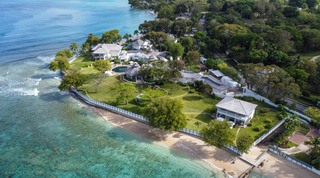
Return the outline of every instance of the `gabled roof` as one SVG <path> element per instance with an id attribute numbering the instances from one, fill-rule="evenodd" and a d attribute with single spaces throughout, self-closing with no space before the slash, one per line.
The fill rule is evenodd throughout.
<path id="1" fill-rule="evenodd" d="M 197 80 L 198 80 L 203 76 L 201 74 L 189 71 L 184 71 L 184 70 L 180 72 L 182 77 L 183 78 L 187 78 Z"/>
<path id="2" fill-rule="evenodd" d="M 211 70 L 210 68 L 209 72 L 210 72 L 217 77 L 222 77 L 225 75 L 219 70 Z"/>
<path id="3" fill-rule="evenodd" d="M 255 109 L 258 105 L 254 104 L 244 101 L 230 97 L 227 97 L 225 98 L 219 102 L 216 106 L 217 107 L 224 109 L 240 114 L 247 116 L 249 116 Z"/>
<path id="4" fill-rule="evenodd" d="M 110 53 L 110 52 L 118 54 L 118 53 L 122 48 L 122 46 L 114 44 L 99 44 L 97 45 L 93 48 L 92 49 L 94 54 L 103 54 Z"/>

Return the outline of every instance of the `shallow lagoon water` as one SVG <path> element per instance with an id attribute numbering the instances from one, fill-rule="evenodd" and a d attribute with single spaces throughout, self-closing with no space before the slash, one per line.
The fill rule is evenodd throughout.
<path id="1" fill-rule="evenodd" d="M 0 0 L 0 21 L 2 25 L 0 31 L 0 177 L 155 177 L 210 177 L 212 173 L 209 168 L 170 149 L 164 148 L 155 144 L 150 140 L 142 138 L 115 127 L 100 118 L 83 104 L 74 99 L 69 94 L 56 90 L 60 80 L 58 73 L 48 71 L 48 65 L 57 50 L 68 47 L 71 42 L 82 43 L 90 32 L 99 35 L 104 31 L 112 29 L 120 29 L 122 34 L 131 33 L 145 20 L 153 19 L 154 15 L 141 11 L 131 10 L 126 0 L 97 0 L 93 1 L 85 0 L 27 0 Z"/>

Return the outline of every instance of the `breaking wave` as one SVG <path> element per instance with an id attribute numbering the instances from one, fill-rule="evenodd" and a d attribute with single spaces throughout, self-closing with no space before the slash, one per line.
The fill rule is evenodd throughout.
<path id="1" fill-rule="evenodd" d="M 23 79 L 23 78 L 16 79 L 0 78 L 0 95 L 3 96 L 38 96 L 39 92 L 39 91 L 36 86 L 38 86 L 40 82 L 43 79 L 37 79 L 27 78 Z"/>

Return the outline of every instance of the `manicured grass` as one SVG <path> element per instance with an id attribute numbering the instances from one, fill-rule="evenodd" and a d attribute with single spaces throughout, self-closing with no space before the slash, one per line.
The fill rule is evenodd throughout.
<path id="1" fill-rule="evenodd" d="M 86 57 L 80 56 L 71 63 L 71 69 L 79 70 L 82 74 L 95 74 L 100 72 L 94 68 L 92 64 L 94 63 L 94 61 L 88 57 Z"/>
<path id="2" fill-rule="evenodd" d="M 243 128 L 241 128 L 238 134 L 243 134 L 245 133 L 250 135 L 256 140 L 272 127 L 278 123 L 280 121 L 277 116 L 279 113 L 279 111 L 263 102 L 251 99 L 245 98 L 239 98 L 242 100 L 246 100 L 249 102 L 257 104 L 259 106 L 256 108 L 256 112 L 254 117 L 250 122 L 247 127 Z M 233 128 L 232 131 L 235 135 L 236 134 L 237 128 Z"/>
<path id="3" fill-rule="evenodd" d="M 183 86 L 173 83 L 170 83 L 160 86 L 160 89 L 166 92 L 167 96 L 181 100 L 183 104 L 183 112 L 186 116 L 188 122 L 186 127 L 198 131 L 213 119 L 211 116 L 215 109 L 215 105 L 222 99 L 216 99 L 209 95 L 206 95 L 198 92 L 188 86 Z M 122 82 L 119 75 L 114 75 L 116 76 L 105 77 L 99 87 L 97 93 L 89 81 L 79 88 L 81 90 L 90 97 L 96 100 L 107 103 L 114 106 L 146 116 L 147 111 L 147 107 L 141 105 L 133 99 L 126 105 L 117 103 L 116 98 L 111 89 L 114 86 Z M 242 99 L 250 102 L 258 104 L 255 117 L 251 121 L 251 125 L 245 128 L 241 128 L 239 133 L 247 133 L 256 139 L 279 121 L 277 118 L 278 111 L 265 103 L 247 98 Z M 90 65 L 94 62 L 86 58 L 80 57 L 72 63 L 72 68 L 81 70 L 79 71 L 84 74 L 89 74 L 99 72 Z M 136 85 L 138 91 L 135 96 L 140 94 L 149 85 Z M 253 128 L 259 128 L 258 131 L 254 131 Z M 237 129 L 232 129 L 233 133 L 237 131 Z M 199 125 L 194 124 L 199 122 Z"/>
<path id="4" fill-rule="evenodd" d="M 289 155 L 291 156 L 306 163 L 311 165 L 311 160 L 309 156 L 309 155 L 304 152 L 300 152 L 300 153 Z"/>
<path id="5" fill-rule="evenodd" d="M 177 97 L 185 94 L 188 93 L 189 88 L 187 87 L 189 86 L 182 86 L 178 84 L 174 83 L 168 83 L 161 86 L 159 87 L 167 91 L 168 92 L 168 96 L 173 97 Z"/>
<path id="6" fill-rule="evenodd" d="M 303 123 L 304 124 L 302 124 L 295 130 L 298 132 L 305 135 L 310 131 L 309 125 L 308 127 L 307 125 Z"/>
<path id="7" fill-rule="evenodd" d="M 196 92 L 192 93 L 188 93 L 188 94 L 181 97 L 180 97 L 184 106 L 183 111 L 186 112 L 204 112 L 210 114 L 211 114 L 214 109 L 215 109 L 215 105 L 221 100 L 219 99 L 215 99 L 208 95 L 206 95 Z"/>
<path id="8" fill-rule="evenodd" d="M 71 63 L 71 68 L 76 69 L 87 68 L 85 67 L 91 66 L 94 62 L 94 60 L 90 59 L 89 56 L 80 56 Z"/>
<path id="9" fill-rule="evenodd" d="M 208 124 L 213 118 L 209 115 L 204 113 L 200 113 L 188 114 L 185 113 L 185 115 L 187 119 L 187 124 L 186 128 L 194 130 L 200 132 L 202 128 Z M 196 123 L 199 123 L 199 125 L 196 125 Z"/>
<path id="10" fill-rule="evenodd" d="M 290 141 L 289 140 L 287 146 L 290 148 L 298 146 L 298 144 L 296 144 Z"/>

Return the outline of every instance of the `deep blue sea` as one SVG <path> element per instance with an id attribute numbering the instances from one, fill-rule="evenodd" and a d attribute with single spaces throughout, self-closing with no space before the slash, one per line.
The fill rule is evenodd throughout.
<path id="1" fill-rule="evenodd" d="M 58 91 L 57 87 L 60 81 L 57 73 L 48 70 L 48 65 L 57 50 L 69 47 L 70 42 L 75 42 L 79 44 L 84 41 L 90 32 L 100 36 L 102 32 L 112 29 L 119 29 L 121 34 L 132 33 L 145 20 L 153 19 L 154 15 L 147 12 L 130 9 L 127 0 L 0 0 L 0 7 L 0 144 L 0 177 L 26 177 L 117 177 L 121 178 L 132 177 L 153 177 L 193 178 L 209 177 L 213 174 L 207 167 L 172 150 L 155 145 L 152 141 L 129 133 L 113 126 L 99 117 L 85 106 L 71 97 L 67 93 Z"/>

